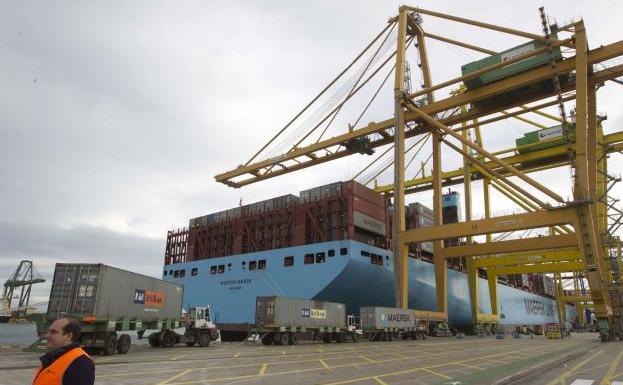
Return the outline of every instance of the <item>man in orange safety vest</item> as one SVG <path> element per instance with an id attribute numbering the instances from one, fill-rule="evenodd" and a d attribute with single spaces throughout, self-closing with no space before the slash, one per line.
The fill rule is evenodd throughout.
<path id="1" fill-rule="evenodd" d="M 93 361 L 85 351 L 81 348 L 80 339 L 81 329 L 80 325 L 76 320 L 65 318 L 60 318 L 51 325 L 45 336 L 48 352 L 44 355 L 40 357 L 41 366 L 36 369 L 33 381 L 33 385 L 94 385 L 95 369 Z"/>

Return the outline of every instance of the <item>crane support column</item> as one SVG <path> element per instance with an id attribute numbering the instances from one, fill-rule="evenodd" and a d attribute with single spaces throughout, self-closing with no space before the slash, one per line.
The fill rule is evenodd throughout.
<path id="1" fill-rule="evenodd" d="M 591 191 L 590 182 L 594 175 L 597 159 L 594 149 L 589 150 L 591 142 L 596 144 L 596 130 L 590 131 L 592 124 L 588 123 L 596 116 L 588 116 L 588 79 L 587 46 L 586 32 L 582 21 L 575 23 L 576 73 L 576 136 L 574 197 L 578 219 L 574 226 L 576 234 L 578 238 L 579 248 L 586 266 L 587 277 L 591 290 L 596 316 L 598 320 L 602 340 L 607 340 L 611 338 L 612 309 L 610 303 L 606 279 L 607 271 L 604 259 L 600 236 L 596 227 L 597 222 L 595 206 L 592 202 L 596 197 L 590 196 Z"/>
<path id="2" fill-rule="evenodd" d="M 401 8 L 398 20 L 398 31 L 395 76 L 394 91 L 395 113 L 394 154 L 394 191 L 393 246 L 394 268 L 394 283 L 396 306 L 404 309 L 408 308 L 408 246 L 398 241 L 400 233 L 406 231 L 405 218 L 404 178 L 405 156 L 405 111 L 402 103 L 403 95 L 405 94 L 404 85 L 405 53 L 406 47 L 407 11 Z"/>

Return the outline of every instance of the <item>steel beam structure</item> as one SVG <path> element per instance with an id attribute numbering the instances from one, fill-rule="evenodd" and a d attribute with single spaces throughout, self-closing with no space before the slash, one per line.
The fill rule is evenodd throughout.
<path id="1" fill-rule="evenodd" d="M 613 270 L 612 266 L 620 266 L 620 261 L 611 262 L 610 249 L 606 246 L 608 206 L 599 199 L 608 192 L 606 156 L 608 152 L 623 149 L 623 132 L 601 138 L 597 122 L 595 86 L 603 82 L 623 75 L 623 66 L 616 66 L 593 72 L 593 65 L 623 55 L 623 40 L 589 51 L 583 21 L 574 22 L 571 38 L 557 40 L 544 36 L 414 7 L 401 6 L 397 17 L 389 21 L 397 25 L 397 45 L 395 53 L 394 117 L 359 128 L 350 127 L 346 133 L 298 148 L 301 140 L 287 153 L 245 165 L 216 176 L 216 180 L 234 187 L 239 187 L 344 157 L 355 153 L 345 143 L 365 137 L 368 148 L 372 149 L 394 143 L 394 186 L 382 186 L 376 190 L 394 195 L 393 247 L 395 267 L 394 276 L 397 306 L 406 308 L 408 303 L 408 243 L 433 241 L 438 314 L 447 315 L 447 259 L 467 256 L 470 293 L 475 321 L 496 320 L 498 309 L 496 285 L 498 275 L 529 273 L 554 273 L 556 298 L 560 305 L 566 301 L 587 302 L 585 293 L 566 295 L 562 289 L 562 272 L 581 272 L 590 285 L 590 296 L 602 330 L 602 338 L 610 336 L 613 323 L 612 281 L 621 281 L 619 269 Z M 444 82 L 432 84 L 426 46 L 426 37 L 486 53 L 494 53 L 475 45 L 425 33 L 413 12 L 549 43 L 548 47 L 537 49 Z M 564 102 L 574 98 L 576 106 L 575 144 L 565 135 L 566 144 L 545 149 L 521 148 L 519 154 L 514 151 L 490 152 L 483 145 L 480 130 L 481 125 L 532 111 L 543 114 L 538 109 L 559 103 L 563 112 Z M 542 54 L 551 54 L 551 49 L 563 46 L 575 48 L 575 55 L 545 65 L 515 73 L 504 78 L 436 101 L 433 92 Z M 405 183 L 405 138 L 429 133 L 432 137 L 432 171 L 430 176 Z M 432 190 L 434 225 L 429 227 L 406 230 L 404 213 L 405 191 Z M 441 190 L 444 184 L 464 183 L 467 217 L 465 222 L 443 224 L 442 217 Z M 574 169 L 573 200 L 564 199 L 545 183 L 541 183 L 526 174 L 569 164 Z M 407 94 L 404 84 L 405 57 L 409 39 L 416 39 L 424 81 L 423 89 Z M 494 217 L 490 215 L 490 186 L 494 186 L 527 212 Z M 486 268 L 493 314 L 486 315 L 478 312 L 477 270 Z M 471 217 L 471 181 L 483 179 L 486 218 L 476 220 Z M 550 236 L 493 242 L 491 235 L 532 229 L 550 229 Z M 442 144 L 463 157 L 463 168 L 448 172 L 442 172 Z M 465 245 L 443 248 L 442 239 L 466 238 Z M 522 89 L 518 96 L 496 103 L 489 102 L 499 96 Z M 553 89 L 544 86 L 526 93 L 529 87 L 546 83 L 553 80 Z M 472 141 L 466 133 L 471 127 L 476 129 L 477 141 Z M 474 243 L 472 237 L 485 236 L 485 243 Z M 558 305 L 560 321 L 565 320 L 565 312 Z M 413 100 L 426 94 L 427 103 Z M 546 100 L 556 96 L 557 101 Z M 564 111 L 561 120 L 565 124 Z"/>
<path id="2" fill-rule="evenodd" d="M 388 130 L 395 127 L 395 119 L 391 118 L 380 122 L 373 122 L 362 128 L 350 130 L 343 134 L 261 161 L 239 166 L 235 169 L 215 176 L 216 181 L 235 187 L 239 187 L 341 158 L 354 153 L 340 146 L 350 140 L 383 133 L 380 139 L 370 137 L 370 149 L 391 143 L 395 140 Z M 444 112 L 460 106 L 523 86 L 547 79 L 551 76 L 547 68 L 539 67 L 477 89 L 449 97 L 422 107 L 423 111 L 430 115 Z M 588 64 L 594 64 L 623 55 L 623 40 L 588 52 L 587 57 Z M 448 126 L 488 115 L 498 111 L 492 110 L 473 109 L 467 114 L 441 120 Z M 590 83 L 601 82 L 623 75 L 623 65 L 595 72 L 589 78 Z M 569 58 L 558 65 L 558 74 L 570 73 L 575 67 L 575 58 Z M 504 107 L 508 109 L 550 96 L 546 94 L 524 100 L 517 100 L 515 104 Z M 420 134 L 426 130 L 417 128 L 405 131 L 405 139 Z M 405 113 L 405 123 L 416 122 L 416 115 L 412 113 Z M 573 87 L 572 80 L 567 87 Z"/>
<path id="3" fill-rule="evenodd" d="M 527 250 L 542 250 L 564 248 L 577 247 L 577 241 L 575 235 L 555 235 L 553 236 L 539 237 L 492 242 L 469 244 L 462 246 L 445 247 L 442 252 L 443 258 L 452 258 L 472 256 L 480 256 L 496 254 L 503 254 L 517 252 Z M 474 263 L 478 266 L 482 266 L 480 261 L 484 261 L 488 259 L 479 259 Z"/>

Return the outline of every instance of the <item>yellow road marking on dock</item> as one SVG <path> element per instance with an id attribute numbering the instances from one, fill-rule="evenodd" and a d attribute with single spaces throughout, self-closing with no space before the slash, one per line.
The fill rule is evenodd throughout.
<path id="1" fill-rule="evenodd" d="M 409 369 L 392 372 L 385 373 L 373 376 L 362 377 L 324 384 L 322 385 L 340 385 L 374 379 L 377 378 L 393 376 L 402 374 L 411 373 L 422 370 L 441 367 L 450 365 L 473 361 L 478 359 L 482 359 L 490 357 L 495 357 L 502 354 L 509 354 L 506 352 L 503 353 L 495 354 L 480 357 L 476 357 L 463 360 L 451 361 L 444 363 Z M 523 351 L 528 350 L 533 348 L 525 348 L 518 351 Z M 338 368 L 342 366 L 334 366 L 334 368 Z M 439 372 L 434 374 L 440 374 Z"/>
<path id="2" fill-rule="evenodd" d="M 465 364 L 463 363 L 457 362 L 457 365 L 468 367 L 475 368 L 481 370 L 487 370 L 487 369 L 472 365 Z"/>
<path id="3" fill-rule="evenodd" d="M 439 373 L 430 369 L 424 368 L 421 369 L 424 371 L 433 374 L 446 379 L 453 379 L 452 377 L 445 375 L 441 373 Z"/>
<path id="4" fill-rule="evenodd" d="M 610 385 L 611 381 L 612 381 L 614 372 L 619 365 L 623 356 L 623 349 L 612 362 L 607 372 L 603 378 L 600 385 Z"/>
<path id="5" fill-rule="evenodd" d="M 411 357 L 403 354 L 397 353 L 391 353 L 392 355 L 400 357 L 404 359 L 409 359 L 413 357 Z"/>
<path id="6" fill-rule="evenodd" d="M 115 358 L 111 357 L 109 358 L 101 358 L 94 361 L 95 365 L 96 365 L 100 363 L 112 361 Z"/>
<path id="7" fill-rule="evenodd" d="M 318 360 L 325 368 L 330 369 L 330 368 L 323 359 L 320 359 Z"/>
<path id="8" fill-rule="evenodd" d="M 157 384 L 158 385 L 164 385 L 170 383 L 170 381 L 172 381 L 189 373 L 195 369 L 188 369 L 183 371 L 182 371 L 176 375 L 162 381 Z"/>
<path id="9" fill-rule="evenodd" d="M 600 349 L 595 353 L 587 358 L 576 365 L 570 368 L 563 374 L 558 378 L 546 384 L 547 385 L 553 385 L 561 383 L 565 384 L 565 379 L 570 376 L 574 374 L 574 372 L 575 372 L 584 365 L 592 360 L 597 356 L 601 354 L 605 348 L 606 347 L 603 347 Z"/>
<path id="10" fill-rule="evenodd" d="M 208 382 L 221 381 L 228 381 L 244 379 L 252 378 L 256 378 L 259 376 L 257 375 L 241 375 L 239 376 L 225 377 L 217 378 L 213 378 L 207 379 L 197 380 L 182 382 L 163 384 L 164 385 L 180 385 L 195 384 L 199 383 L 204 384 Z"/>
<path id="11" fill-rule="evenodd" d="M 507 364 L 510 362 L 505 359 L 497 358 L 496 359 L 482 358 L 485 362 L 486 361 L 497 363 L 500 363 Z"/>
<path id="12" fill-rule="evenodd" d="M 171 358 L 171 361 L 173 361 L 177 360 L 186 356 L 187 355 L 179 355 L 181 356 L 176 356 Z"/>
<path id="13" fill-rule="evenodd" d="M 240 356 L 241 354 L 241 352 L 236 353 L 233 357 L 236 358 Z"/>
<path id="14" fill-rule="evenodd" d="M 388 385 L 387 383 L 382 380 L 378 377 L 374 377 L 374 380 L 381 385 Z"/>
<path id="15" fill-rule="evenodd" d="M 623 371 L 621 372 L 620 372 L 614 375 L 612 378 L 613 379 L 623 378 Z"/>
<path id="16" fill-rule="evenodd" d="M 512 354 L 513 352 L 531 350 L 534 347 L 529 347 L 522 349 L 516 349 L 518 345 L 514 345 L 515 350 L 512 352 L 503 352 L 495 354 L 490 354 L 453 362 L 455 364 L 473 362 L 479 359 Z M 135 372 L 131 373 L 124 373 L 104 374 L 98 377 L 112 377 L 145 374 L 150 374 L 168 372 L 163 370 L 155 370 L 153 371 L 146 371 L 142 373 Z M 191 369 L 192 370 L 233 368 L 248 367 L 249 365 L 197 366 Z M 499 349 L 499 347 L 494 347 L 487 344 L 479 344 L 478 349 L 472 353 L 482 355 L 490 351 Z M 347 367 L 361 367 L 366 361 L 359 355 L 354 356 L 363 359 L 359 362 L 340 365 L 333 365 L 332 369 Z M 219 381 L 258 377 L 258 374 L 243 376 L 229 377 L 214 379 L 210 379 L 210 381 Z M 392 358 L 376 361 L 369 359 L 366 360 L 375 364 L 382 363 L 397 362 L 403 360 L 398 358 Z M 265 376 L 279 375 L 309 371 L 309 370 L 293 370 L 295 371 L 265 373 Z M 305 360 L 293 360 L 278 362 L 282 364 L 299 363 L 317 361 L 317 358 Z M 447 351 L 444 353 L 428 354 L 427 356 L 447 356 L 461 353 L 457 351 Z M 122 366 L 139 364 L 142 365 L 146 362 L 141 363 L 120 363 L 114 366 Z M 427 367 L 432 368 L 453 364 L 452 362 Z M 205 380 L 183 382 L 191 384 L 205 382 Z M 369 350 L 377 350 L 375 349 L 365 349 L 357 348 L 355 354 L 362 351 Z M 334 355 L 340 352 L 327 352 L 326 355 Z M 318 367 L 310 370 L 326 370 L 322 367 Z M 231 358 L 231 352 L 229 356 L 219 357 L 224 359 Z M 201 360 L 193 360 L 200 365 Z M 553 347 L 550 351 L 560 350 Z M 548 349 L 540 349 L 540 353 Z M 157 364 L 160 362 L 149 362 L 152 364 Z M 518 344 L 528 346 L 531 344 Z M 260 363 L 254 364 L 259 367 Z M 349 354 L 347 351 L 342 354 Z M 413 345 L 419 347 L 421 345 Z M 280 355 L 274 356 L 279 357 Z"/>
<path id="17" fill-rule="evenodd" d="M 154 370 L 149 371 L 126 373 L 109 373 L 98 375 L 98 377 L 115 377 L 134 376 L 144 374 L 167 373 L 171 370 Z M 207 366 L 201 366 L 192 368 L 192 370 L 211 369 L 228 369 L 233 368 L 248 367 L 249 364 L 239 365 Z M 399 361 L 403 359 L 395 358 L 379 361 L 373 360 L 367 357 L 360 355 L 354 356 L 360 358 L 368 362 L 377 364 L 380 363 L 386 363 Z M 316 359 L 309 359 L 305 360 L 294 360 L 279 362 L 279 364 L 285 364 L 306 363 L 316 361 Z M 457 352 L 449 352 L 444 353 L 427 354 L 427 357 L 440 356 L 446 356 Z M 361 362 L 351 364 L 347 364 L 338 366 L 333 366 L 333 368 L 339 367 L 360 366 Z M 126 366 L 139 364 L 144 366 L 145 362 L 142 363 L 120 363 L 115 366 Z M 488 347 L 490 348 L 481 349 L 484 351 L 478 351 L 479 355 L 494 348 Z M 480 357 L 470 359 L 461 361 L 459 362 L 464 362 L 473 361 L 479 359 Z M 503 353 L 495 354 L 494 356 L 512 353 L 514 352 L 501 352 Z M 330 352 L 326 355 L 332 355 L 337 353 Z M 151 364 L 157 364 L 162 362 L 151 362 Z M 360 349 L 357 351 L 365 351 L 365 349 Z M 229 357 L 218 357 L 224 359 Z M 528 348 L 523 350 L 528 350 L 533 348 Z M 486 358 L 491 356 L 482 356 Z M 258 363 L 254 365 L 260 365 Z"/>
<path id="18" fill-rule="evenodd" d="M 370 376 L 351 379 L 325 384 L 323 385 L 338 385 L 368 380 L 372 380 L 376 377 L 384 377 L 416 372 L 425 369 L 429 369 L 438 368 L 459 363 L 470 362 L 479 359 L 485 359 L 491 357 L 496 357 L 510 352 L 503 352 L 501 353 L 493 354 L 461 360 L 451 361 L 439 364 L 432 365 L 385 373 L 374 376 Z M 249 375 L 203 379 L 197 380 L 165 384 L 168 385 L 179 385 L 194 384 L 218 381 L 229 381 L 250 378 L 256 378 L 260 376 L 258 373 L 254 375 Z M 325 370 L 325 368 L 320 367 L 316 368 L 312 368 L 292 370 L 283 371 L 264 374 L 265 377 L 271 376 L 275 376 L 314 371 L 321 370 Z M 358 364 L 345 364 L 332 366 L 332 369 L 355 366 Z M 376 363 L 394 362 L 400 359 L 387 359 L 389 360 L 376 361 Z M 517 350 L 515 351 L 524 351 L 533 349 L 533 347 Z M 195 368 L 189 370 L 199 370 L 205 368 Z M 299 361 L 302 362 L 310 362 L 310 360 Z M 238 365 L 241 366 L 249 366 L 247 365 Z"/>
<path id="19" fill-rule="evenodd" d="M 264 375 L 268 365 L 267 363 L 264 363 L 261 368 L 258 375 L 261 376 L 263 376 Z"/>
<path id="20" fill-rule="evenodd" d="M 373 363 L 379 363 L 380 361 L 375 360 L 371 359 L 364 355 L 362 355 L 358 356 L 368 362 Z"/>

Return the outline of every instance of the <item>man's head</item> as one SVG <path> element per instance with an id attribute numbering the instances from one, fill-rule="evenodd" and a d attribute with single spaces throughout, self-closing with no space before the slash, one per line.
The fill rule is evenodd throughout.
<path id="1" fill-rule="evenodd" d="M 45 336 L 47 344 L 46 344 L 48 351 L 53 351 L 68 345 L 74 342 L 78 342 L 80 339 L 81 328 L 79 323 L 75 320 L 66 318 L 60 318 L 51 325 Z"/>

